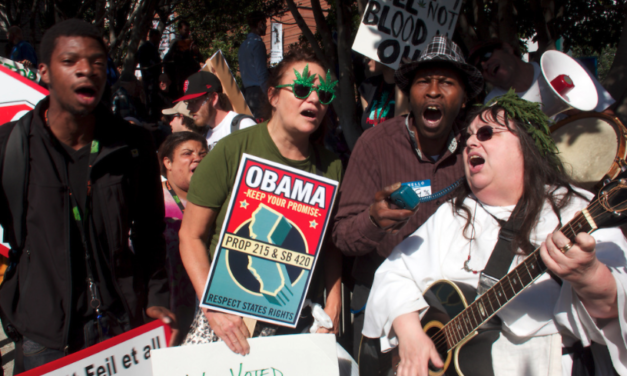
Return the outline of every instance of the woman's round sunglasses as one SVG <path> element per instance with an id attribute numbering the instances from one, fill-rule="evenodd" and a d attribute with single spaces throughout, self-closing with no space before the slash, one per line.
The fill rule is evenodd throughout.
<path id="1" fill-rule="evenodd" d="M 482 142 L 488 141 L 492 138 L 494 133 L 509 131 L 506 129 L 495 129 L 489 125 L 485 125 L 477 129 L 476 133 L 471 133 L 469 132 L 464 134 L 462 139 L 464 147 L 465 145 L 466 147 L 468 139 L 473 135 L 476 135 L 477 139 Z"/>
<path id="2" fill-rule="evenodd" d="M 299 99 L 306 99 L 311 94 L 312 90 L 315 90 L 321 104 L 326 105 L 330 104 L 335 99 L 335 87 L 339 81 L 333 81 L 329 69 L 327 72 L 326 81 L 322 76 L 318 75 L 321 84 L 317 86 L 312 85 L 315 79 L 315 74 L 309 75 L 308 63 L 303 70 L 302 74 L 294 69 L 296 79 L 290 84 L 279 85 L 275 88 L 284 88 L 291 87 L 295 97 Z"/>

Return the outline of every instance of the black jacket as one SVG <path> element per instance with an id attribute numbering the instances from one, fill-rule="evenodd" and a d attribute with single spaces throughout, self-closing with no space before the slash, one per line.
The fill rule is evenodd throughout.
<path id="1" fill-rule="evenodd" d="M 167 277 L 165 272 L 164 205 L 155 150 L 149 133 L 141 127 L 134 126 L 114 116 L 101 107 L 97 111 L 96 130 L 101 150 L 92 169 L 92 214 L 91 237 L 92 247 L 107 264 L 103 269 L 110 271 L 116 295 L 121 297 L 132 327 L 143 325 L 145 308 L 152 306 L 170 307 Z M 71 269 L 85 265 L 70 265 L 70 215 L 67 177 L 59 177 L 56 182 L 35 186 L 29 179 L 28 198 L 26 216 L 27 230 L 25 248 L 19 257 L 16 273 L 6 278 L 0 288 L 0 306 L 4 325 L 11 324 L 22 335 L 49 348 L 62 349 L 72 340 L 68 336 L 72 307 L 72 293 Z M 33 113 L 29 140 L 31 160 L 41 137 L 51 133 L 44 126 L 43 114 L 49 103 L 47 98 L 39 103 Z M 0 223 L 5 230 L 5 239 L 14 247 L 15 241 L 11 237 L 13 225 L 4 192 L 0 187 Z M 4 157 L 8 137 L 16 122 L 0 125 L 0 157 Z M 36 168 L 43 167 L 31 164 L 31 177 Z M 129 233 L 132 239 L 133 251 L 129 245 Z"/>

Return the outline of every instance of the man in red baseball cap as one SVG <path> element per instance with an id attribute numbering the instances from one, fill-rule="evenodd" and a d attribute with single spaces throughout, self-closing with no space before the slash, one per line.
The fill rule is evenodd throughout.
<path id="1" fill-rule="evenodd" d="M 174 102 L 184 101 L 197 127 L 207 128 L 206 138 L 210 149 L 222 138 L 228 135 L 233 131 L 251 126 L 256 124 L 252 117 L 245 115 L 239 115 L 231 110 L 232 106 L 229 99 L 223 91 L 222 85 L 218 77 L 209 72 L 201 71 L 192 75 L 185 81 L 184 86 L 185 95 Z"/>

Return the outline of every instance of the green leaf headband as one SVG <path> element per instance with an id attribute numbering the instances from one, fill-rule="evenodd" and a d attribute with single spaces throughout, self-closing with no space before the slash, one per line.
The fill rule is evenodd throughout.
<path id="1" fill-rule="evenodd" d="M 506 94 L 494 98 L 484 105 L 484 109 L 496 105 L 501 107 L 505 110 L 509 117 L 519 120 L 525 127 L 526 132 L 532 137 L 538 149 L 544 157 L 556 156 L 558 152 L 556 145 L 550 135 L 549 125 L 551 122 L 547 115 L 541 109 L 541 103 L 531 102 L 518 97 L 514 90 L 510 89 Z"/>

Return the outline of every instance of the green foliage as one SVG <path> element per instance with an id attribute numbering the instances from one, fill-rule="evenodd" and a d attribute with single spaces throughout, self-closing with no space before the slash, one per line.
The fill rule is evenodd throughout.
<path id="1" fill-rule="evenodd" d="M 541 104 L 527 101 L 518 97 L 514 90 L 510 89 L 505 95 L 499 96 L 492 99 L 483 107 L 486 108 L 496 105 L 503 108 L 509 117 L 518 120 L 523 123 L 527 132 L 533 139 L 537 147 L 546 158 L 557 154 L 557 149 L 553 140 L 550 135 L 549 125 L 550 121 L 546 114 L 541 110 Z"/>
<path id="2" fill-rule="evenodd" d="M 239 47 L 246 37 L 249 31 L 247 24 L 247 15 L 256 10 L 262 11 L 269 15 L 275 14 L 277 10 L 282 8 L 284 0 L 241 0 L 237 1 L 221 0 L 187 0 L 180 3 L 175 9 L 180 19 L 184 19 L 190 23 L 193 38 L 198 44 L 201 52 L 206 59 L 212 56 L 216 51 L 221 50 L 233 74 L 239 79 L 237 73 L 239 68 L 238 55 Z"/>
<path id="3" fill-rule="evenodd" d="M 576 46 L 571 49 L 573 57 L 577 58 L 582 57 L 597 57 L 597 72 L 599 81 L 603 82 L 609 72 L 613 62 L 616 53 L 617 47 L 609 45 L 602 48 L 600 52 L 598 52 L 589 47 Z"/>

